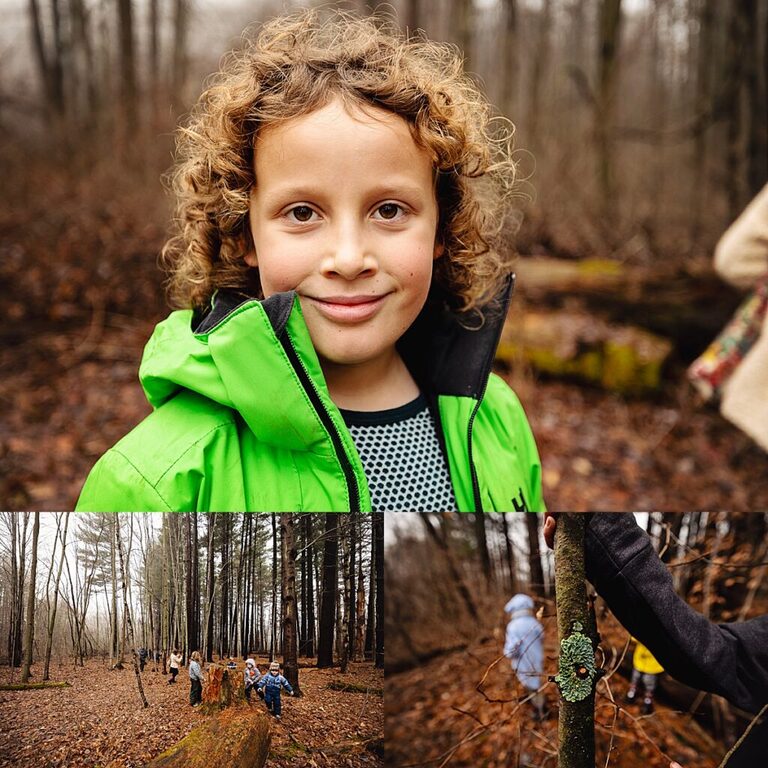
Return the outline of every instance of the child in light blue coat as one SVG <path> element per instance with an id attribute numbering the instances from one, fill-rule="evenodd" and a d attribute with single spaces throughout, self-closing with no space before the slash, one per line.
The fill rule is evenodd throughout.
<path id="1" fill-rule="evenodd" d="M 544 695 L 539 691 L 543 669 L 543 628 L 534 615 L 534 602 L 528 595 L 520 593 L 514 596 L 505 606 L 505 612 L 510 614 L 510 620 L 507 626 L 504 653 L 511 661 L 512 668 L 529 695 L 535 711 L 535 718 L 541 720 L 544 716 Z"/>

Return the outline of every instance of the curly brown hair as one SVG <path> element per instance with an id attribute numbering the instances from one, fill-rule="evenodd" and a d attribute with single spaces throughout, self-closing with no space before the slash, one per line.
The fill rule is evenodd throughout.
<path id="1" fill-rule="evenodd" d="M 253 296 L 261 295 L 257 269 L 247 266 L 243 256 L 253 248 L 248 219 L 250 189 L 255 185 L 253 152 L 258 131 L 266 126 L 312 112 L 337 97 L 352 105 L 374 105 L 406 119 L 417 144 L 430 153 L 434 163 L 439 214 L 437 237 L 445 250 L 435 265 L 434 280 L 445 290 L 455 311 L 478 309 L 495 293 L 510 272 L 513 255 L 509 239 L 519 219 L 512 203 L 516 167 L 511 155 L 512 124 L 492 115 L 491 105 L 464 71 L 462 58 L 455 46 L 403 35 L 389 16 L 357 17 L 347 12 L 311 10 L 277 18 L 263 25 L 254 39 L 246 29 L 243 48 L 230 53 L 177 135 L 177 160 L 169 178 L 176 197 L 176 231 L 163 248 L 162 261 L 169 272 L 169 298 L 174 306 L 204 308 L 218 288 L 231 288 Z"/>

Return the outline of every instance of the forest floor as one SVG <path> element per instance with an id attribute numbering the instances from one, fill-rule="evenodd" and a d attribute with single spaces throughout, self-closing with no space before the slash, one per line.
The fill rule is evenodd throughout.
<path id="1" fill-rule="evenodd" d="M 71 687 L 21 691 L 0 691 L 0 768 L 138 768 L 180 740 L 207 717 L 188 704 L 189 685 L 184 668 L 175 685 L 167 685 L 167 677 L 148 664 L 141 678 L 150 707 L 142 708 L 133 672 L 129 666 L 120 671 L 110 670 L 103 661 L 91 659 L 81 668 L 68 665 L 52 665 L 51 679 L 70 683 Z M 267 765 L 282 768 L 366 768 L 384 765 L 374 750 L 380 750 L 383 736 L 383 673 L 368 663 L 351 664 L 349 673 L 342 675 L 338 669 L 300 668 L 300 681 L 303 697 L 283 697 L 282 723 L 272 721 L 272 745 Z M 337 691 L 327 687 L 333 680 L 370 688 L 368 693 Z M 9 682 L 8 668 L 0 670 L 0 682 Z M 251 706 L 263 706 L 260 699 L 254 697 Z M 256 661 L 264 668 L 263 658 Z"/>
<path id="2" fill-rule="evenodd" d="M 486 768 L 555 768 L 557 761 L 558 729 L 558 694 L 555 684 L 542 679 L 548 712 L 543 722 L 534 721 L 532 706 L 523 700 L 525 694 L 502 654 L 503 636 L 500 630 L 490 637 L 471 643 L 466 649 L 449 651 L 416 668 L 395 674 L 387 673 L 385 695 L 386 738 L 385 743 L 385 765 L 400 768 L 411 766 Z M 686 768 L 716 768 L 725 753 L 726 747 L 716 742 L 689 714 L 670 707 L 662 692 L 657 694 L 655 709 L 650 715 L 641 715 L 639 705 L 623 702 L 629 682 L 617 672 L 599 682 L 596 703 L 596 765 L 620 768 L 667 768 L 674 759 Z M 556 674 L 556 622 L 545 621 L 545 674 Z M 613 647 L 620 658 L 628 635 L 614 622 L 607 636 L 604 624 L 600 628 L 603 648 L 614 637 Z"/>

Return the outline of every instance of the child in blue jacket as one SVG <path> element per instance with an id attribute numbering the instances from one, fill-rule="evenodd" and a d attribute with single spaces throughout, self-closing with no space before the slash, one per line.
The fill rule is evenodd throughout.
<path id="1" fill-rule="evenodd" d="M 293 689 L 285 677 L 280 674 L 280 664 L 276 661 L 270 662 L 269 672 L 262 677 L 257 683 L 257 689 L 264 689 L 265 694 L 264 699 L 268 710 L 275 716 L 277 720 L 281 720 L 281 691 L 284 687 L 290 696 L 294 695 Z"/>

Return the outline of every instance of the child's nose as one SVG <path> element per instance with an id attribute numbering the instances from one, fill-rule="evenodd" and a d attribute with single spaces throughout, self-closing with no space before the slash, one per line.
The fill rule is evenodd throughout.
<path id="1" fill-rule="evenodd" d="M 350 281 L 362 275 L 373 274 L 377 268 L 377 263 L 364 234 L 358 226 L 347 226 L 339 229 L 334 240 L 330 245 L 328 256 L 324 261 L 323 270 L 327 275 L 338 275 Z"/>

